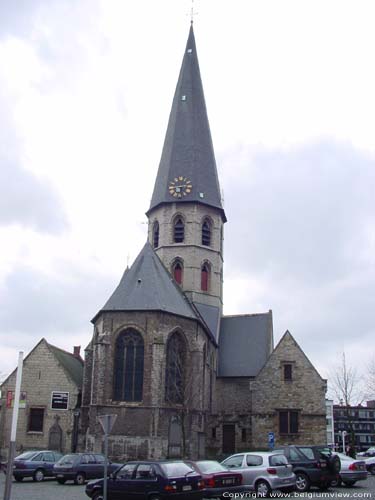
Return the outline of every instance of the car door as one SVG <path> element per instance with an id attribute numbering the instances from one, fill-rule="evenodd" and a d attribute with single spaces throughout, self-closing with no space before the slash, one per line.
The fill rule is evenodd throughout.
<path id="1" fill-rule="evenodd" d="M 134 500 L 136 494 L 134 490 L 134 477 L 135 473 L 136 463 L 129 463 L 131 464 L 126 464 L 120 469 L 113 476 L 108 479 L 108 497 L 112 500 L 122 500 L 126 498 L 126 500 Z"/>
<path id="2" fill-rule="evenodd" d="M 46 475 L 51 476 L 53 475 L 53 468 L 55 460 L 54 454 L 51 452 L 44 452 L 43 455 L 43 460 L 44 468 Z"/>
<path id="3" fill-rule="evenodd" d="M 263 457 L 259 455 L 255 454 L 246 454 L 243 467 L 239 470 L 243 477 L 243 484 L 250 485 L 253 489 L 256 479 L 264 472 L 265 468 L 263 462 Z"/>
<path id="4" fill-rule="evenodd" d="M 134 498 L 137 500 L 141 500 L 148 497 L 152 493 L 158 492 L 158 477 L 154 468 L 152 464 L 148 464 L 140 463 L 137 467 L 135 473 L 133 485 L 134 489 Z"/>

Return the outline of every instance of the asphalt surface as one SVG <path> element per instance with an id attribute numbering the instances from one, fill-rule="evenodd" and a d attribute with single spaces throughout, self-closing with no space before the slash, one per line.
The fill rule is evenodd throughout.
<path id="1" fill-rule="evenodd" d="M 12 482 L 11 500 L 89 500 L 85 493 L 85 487 L 76 485 L 70 482 L 64 485 L 60 485 L 54 480 L 48 479 L 40 483 L 34 483 L 32 480 L 26 479 L 21 483 Z M 367 480 L 358 482 L 354 487 L 348 488 L 344 487 L 336 488 L 331 488 L 324 493 L 316 489 L 312 489 L 309 493 L 297 497 L 302 498 L 348 499 L 366 499 L 375 500 L 375 476 L 369 476 Z M 0 472 L 0 499 L 3 500 L 5 481 L 5 475 Z M 295 496 L 291 493 L 291 497 Z"/>

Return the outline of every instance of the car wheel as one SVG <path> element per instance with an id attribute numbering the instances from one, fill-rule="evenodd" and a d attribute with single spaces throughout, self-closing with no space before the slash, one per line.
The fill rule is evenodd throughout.
<path id="1" fill-rule="evenodd" d="M 267 482 L 263 480 L 260 480 L 256 483 L 255 488 L 256 494 L 261 497 L 268 497 L 270 494 L 272 490 Z"/>
<path id="2" fill-rule="evenodd" d="M 15 481 L 20 482 L 24 481 L 23 480 L 23 476 L 15 475 L 17 476 L 14 476 Z"/>
<path id="3" fill-rule="evenodd" d="M 341 463 L 340 459 L 337 455 L 333 455 L 330 460 L 328 466 L 329 464 L 329 469 L 332 473 L 337 474 L 340 472 L 341 468 Z"/>
<path id="4" fill-rule="evenodd" d="M 375 475 L 375 464 L 371 465 L 368 469 L 368 471 L 369 471 L 371 475 Z"/>
<path id="5" fill-rule="evenodd" d="M 104 498 L 103 493 L 101 492 L 97 492 L 92 496 L 92 500 L 103 500 Z"/>
<path id="6" fill-rule="evenodd" d="M 344 485 L 350 487 L 354 485 L 355 485 L 356 481 L 344 481 Z"/>
<path id="7" fill-rule="evenodd" d="M 310 481 L 308 477 L 305 473 L 301 472 L 296 472 L 296 490 L 299 492 L 305 492 L 309 490 L 310 486 Z"/>
<path id="8" fill-rule="evenodd" d="M 42 469 L 38 469 L 34 472 L 33 476 L 33 480 L 37 482 L 39 482 L 43 481 L 45 475 L 43 470 Z"/>
<path id="9" fill-rule="evenodd" d="M 57 482 L 60 484 L 65 484 L 66 480 L 67 479 L 61 478 L 57 478 Z"/>
<path id="10" fill-rule="evenodd" d="M 86 478 L 84 473 L 77 473 L 75 478 L 74 480 L 75 484 L 79 485 L 83 485 L 85 482 Z"/>
<path id="11" fill-rule="evenodd" d="M 341 484 L 341 478 L 338 476 L 337 478 L 332 480 L 330 484 L 333 487 L 339 487 Z"/>

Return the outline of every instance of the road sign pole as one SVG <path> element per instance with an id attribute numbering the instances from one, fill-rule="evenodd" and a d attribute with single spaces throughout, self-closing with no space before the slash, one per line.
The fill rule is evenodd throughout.
<path id="1" fill-rule="evenodd" d="M 114 424 L 116 420 L 117 416 L 116 414 L 111 414 L 109 415 L 102 415 L 98 417 L 100 423 L 104 432 L 104 452 L 105 460 L 104 467 L 103 490 L 103 500 L 107 500 L 107 486 L 108 464 L 108 436 L 111 431 Z"/>
<path id="2" fill-rule="evenodd" d="M 20 395 L 21 383 L 22 378 L 23 358 L 23 352 L 19 352 L 18 366 L 17 371 L 13 410 L 12 419 L 11 434 L 9 448 L 9 452 L 7 466 L 6 481 L 4 493 L 4 500 L 10 500 L 12 482 L 13 464 L 16 447 L 16 436 L 18 416 Z"/>

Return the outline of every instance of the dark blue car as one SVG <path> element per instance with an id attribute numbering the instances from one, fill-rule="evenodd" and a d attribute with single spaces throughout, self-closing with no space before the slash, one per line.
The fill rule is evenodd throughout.
<path id="1" fill-rule="evenodd" d="M 85 483 L 86 480 L 103 477 L 104 471 L 105 458 L 102 454 L 90 453 L 71 453 L 63 456 L 55 465 L 53 470 L 58 483 L 63 484 L 69 480 L 73 480 L 77 484 L 81 485 Z M 110 473 L 122 466 L 122 464 L 109 462 L 108 465 L 108 473 Z"/>
<path id="2" fill-rule="evenodd" d="M 204 497 L 204 482 L 201 476 L 189 465 L 182 461 L 139 461 L 137 462 L 129 462 L 114 473 L 108 478 L 107 487 L 107 496 L 108 500 L 117 500 L 121 499 L 132 500 L 165 500 L 169 499 L 200 500 Z M 94 500 L 103 500 L 103 479 L 89 482 L 86 487 L 86 494 Z"/>
<path id="3" fill-rule="evenodd" d="M 13 471 L 13 475 L 16 481 L 21 481 L 27 477 L 32 477 L 34 481 L 41 481 L 46 477 L 54 477 L 53 468 L 54 464 L 62 457 L 62 454 L 55 451 L 44 450 L 46 451 L 27 451 L 18 456 L 14 460 Z"/>

